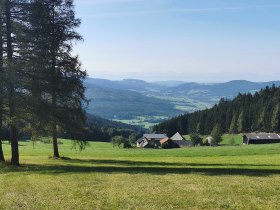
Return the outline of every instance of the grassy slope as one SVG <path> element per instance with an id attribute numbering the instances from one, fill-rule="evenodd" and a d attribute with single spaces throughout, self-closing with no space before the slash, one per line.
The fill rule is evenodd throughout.
<path id="1" fill-rule="evenodd" d="M 224 136 L 223 134 L 221 145 L 230 145 L 230 142 L 233 137 L 236 146 L 238 145 L 242 145 L 243 143 L 243 134 L 235 134 L 233 135 L 229 134 L 225 134 Z M 184 135 L 184 137 L 186 140 L 190 140 L 190 135 Z M 202 138 L 206 138 L 208 136 L 202 136 Z"/>
<path id="2" fill-rule="evenodd" d="M 108 143 L 92 143 L 87 150 L 82 152 L 70 150 L 71 144 L 69 141 L 60 146 L 61 154 L 72 159 L 68 160 L 55 160 L 46 158 L 51 154 L 51 145 L 36 144 L 34 149 L 31 143 L 21 143 L 21 157 L 22 167 L 18 169 L 0 165 L 0 209 L 16 209 L 20 208 L 39 209 L 174 209 L 279 209 L 280 188 L 278 184 L 280 180 L 280 144 L 268 145 L 232 146 L 224 146 L 212 148 L 204 147 L 170 150 L 164 150 L 122 149 L 114 148 Z M 4 145 L 7 157 L 9 149 L 8 145 Z"/>

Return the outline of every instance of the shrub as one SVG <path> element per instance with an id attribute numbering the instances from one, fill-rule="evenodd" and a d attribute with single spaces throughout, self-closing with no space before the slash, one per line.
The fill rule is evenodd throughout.
<path id="1" fill-rule="evenodd" d="M 222 140 L 222 133 L 221 128 L 219 124 L 216 124 L 216 125 L 213 129 L 211 133 L 211 138 L 212 136 L 213 140 L 211 143 L 211 145 L 218 145 Z"/>
<path id="2" fill-rule="evenodd" d="M 128 140 L 130 144 L 131 147 L 136 144 L 137 136 L 135 133 L 133 133 L 129 136 Z"/>
<path id="3" fill-rule="evenodd" d="M 113 147 L 118 146 L 119 148 L 124 141 L 124 138 L 121 136 L 114 136 L 112 139 Z"/>
<path id="4" fill-rule="evenodd" d="M 116 136 L 112 138 L 112 142 L 114 147 L 117 146 L 120 148 L 122 144 L 123 148 L 131 148 L 132 146 L 129 140 L 130 139 L 125 138 L 122 136 Z"/>
<path id="5" fill-rule="evenodd" d="M 197 133 L 192 133 L 190 136 L 191 141 L 193 146 L 201 145 L 203 143 L 202 140 L 201 136 Z"/>
<path id="6" fill-rule="evenodd" d="M 229 140 L 229 144 L 233 146 L 236 144 L 235 138 L 233 137 Z"/>

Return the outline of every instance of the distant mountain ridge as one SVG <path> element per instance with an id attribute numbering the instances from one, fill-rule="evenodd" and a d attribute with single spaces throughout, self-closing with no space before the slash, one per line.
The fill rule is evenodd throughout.
<path id="1" fill-rule="evenodd" d="M 85 82 L 86 90 L 86 95 L 91 101 L 87 110 L 88 113 L 100 116 L 109 119 L 121 120 L 126 123 L 132 123 L 126 120 L 132 120 L 136 124 L 141 121 L 142 124 L 147 122 L 154 123 L 160 122 L 168 118 L 189 112 L 200 110 L 211 107 L 219 102 L 221 98 L 225 98 L 232 99 L 240 93 L 255 92 L 267 86 L 272 86 L 273 84 L 280 87 L 280 81 L 258 82 L 252 82 L 245 80 L 237 80 L 221 83 L 205 84 L 192 82 L 170 81 L 170 85 L 167 81 L 147 82 L 143 80 L 133 79 L 129 79 L 114 81 L 105 79 L 87 78 Z"/>
<path id="2" fill-rule="evenodd" d="M 189 83 L 185 83 L 176 87 L 172 88 L 172 93 L 179 92 L 182 94 L 188 95 L 195 99 L 199 100 L 203 100 L 203 97 L 210 98 L 208 97 L 223 98 L 231 98 L 235 97 L 238 93 L 241 93 L 254 92 L 266 87 L 267 86 L 272 86 L 273 84 L 277 86 L 280 86 L 280 81 L 262 82 L 252 82 L 244 80 L 234 80 L 229 82 L 221 83 L 209 84 Z"/>
<path id="3" fill-rule="evenodd" d="M 229 93 L 223 88 L 226 88 L 234 93 L 242 91 L 248 91 L 254 89 L 258 89 L 273 85 L 280 86 L 280 81 L 258 82 L 253 82 L 245 80 L 233 80 L 228 82 L 218 83 L 211 83 L 211 84 L 191 82 L 175 81 L 167 81 L 147 82 L 143 80 L 134 79 L 114 80 L 103 79 L 91 78 L 87 78 L 86 84 L 93 84 L 102 87 L 127 90 L 143 91 L 148 89 L 159 90 L 181 91 L 185 91 L 188 89 L 210 90 L 215 92 L 222 90 L 227 94 Z"/>
<path id="4" fill-rule="evenodd" d="M 184 91 L 187 89 L 193 89 L 208 90 L 215 93 L 223 94 L 227 95 L 231 94 L 235 94 L 238 92 L 248 92 L 251 90 L 264 88 L 264 87 L 273 85 L 274 83 L 277 87 L 278 86 L 280 85 L 280 81 L 262 82 L 252 82 L 245 80 L 234 80 L 229 82 L 221 83 L 208 84 L 192 83 L 185 83 L 173 88 L 173 90 L 180 91 Z"/>
<path id="5" fill-rule="evenodd" d="M 108 88 L 126 90 L 134 90 L 139 92 L 144 90 L 149 89 L 161 90 L 166 88 L 166 86 L 161 85 L 153 83 L 150 83 L 143 80 L 131 79 L 127 79 L 114 81 L 105 79 L 99 79 L 89 78 L 86 80 L 86 84 L 91 84 L 99 86 L 104 88 Z"/>

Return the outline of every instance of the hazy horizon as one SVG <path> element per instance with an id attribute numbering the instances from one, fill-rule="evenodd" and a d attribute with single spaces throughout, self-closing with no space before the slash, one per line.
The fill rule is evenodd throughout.
<path id="1" fill-rule="evenodd" d="M 276 0 L 249 0 L 245 1 L 239 0 L 234 1 L 214 0 L 205 1 L 201 0 L 191 0 L 185 1 L 171 0 L 75 0 L 77 16 L 83 20 L 79 31 L 84 37 L 85 41 L 75 46 L 75 53 L 79 54 L 83 67 L 87 70 L 90 77 L 103 78 L 113 80 L 118 80 L 126 78 L 134 78 L 149 81 L 180 80 L 184 81 L 209 83 L 235 80 L 264 81 L 276 80 L 280 66 L 279 58 L 280 52 L 280 13 L 280 2 Z"/>
<path id="2" fill-rule="evenodd" d="M 197 81 L 179 80 L 170 79 L 162 80 L 148 80 L 136 78 L 125 78 L 113 79 L 107 78 L 95 77 L 89 76 L 86 78 L 93 79 L 101 79 L 113 81 L 133 80 L 142 80 L 151 83 L 166 82 L 170 81 L 171 82 L 177 82 L 192 83 L 209 84 L 221 83 L 225 83 L 233 81 L 245 81 L 258 83 L 275 82 L 280 81 L 279 79 L 271 80 L 256 81 L 244 79 L 235 79 L 231 80 L 217 81 L 211 81 L 205 82 L 201 81 Z"/>

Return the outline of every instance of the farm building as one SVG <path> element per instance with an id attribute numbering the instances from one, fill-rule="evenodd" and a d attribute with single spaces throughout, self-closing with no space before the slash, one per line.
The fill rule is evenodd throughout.
<path id="1" fill-rule="evenodd" d="M 162 139 L 161 138 L 160 143 L 161 145 L 171 140 L 171 139 L 167 137 Z"/>
<path id="2" fill-rule="evenodd" d="M 144 134 L 142 138 L 141 138 L 136 141 L 137 147 L 144 148 L 157 148 L 159 147 L 166 142 L 170 142 L 170 141 L 179 147 L 187 147 L 191 146 L 191 142 L 190 141 L 186 141 L 182 135 L 177 132 L 177 133 L 170 138 L 168 138 L 166 134 Z"/>
<path id="3" fill-rule="evenodd" d="M 212 145 L 213 141 L 213 137 L 210 136 L 206 137 L 206 139 L 207 142 L 210 146 L 214 146 Z"/>
<path id="4" fill-rule="evenodd" d="M 180 146 L 174 141 L 170 138 L 166 137 L 166 138 L 160 140 L 161 148 L 168 149 L 175 148 L 179 148 Z"/>
<path id="5" fill-rule="evenodd" d="M 136 141 L 137 145 L 137 147 L 141 147 L 143 148 L 147 147 L 152 148 L 158 148 L 161 144 L 160 145 L 160 140 L 165 138 L 167 137 L 166 134 L 144 134 L 142 138 L 141 138 Z"/>
<path id="6" fill-rule="evenodd" d="M 137 147 L 139 147 L 143 148 L 147 146 L 148 144 L 148 140 L 145 138 L 141 138 L 136 141 Z"/>
<path id="7" fill-rule="evenodd" d="M 172 136 L 171 139 L 176 141 L 185 140 L 183 136 L 178 132 Z"/>
<path id="8" fill-rule="evenodd" d="M 243 143 L 246 144 L 265 144 L 276 143 L 280 143 L 280 136 L 279 134 L 267 133 L 256 133 L 254 134 L 250 133 L 252 134 L 247 134 L 243 135 Z"/>
<path id="9" fill-rule="evenodd" d="M 187 147 L 191 146 L 191 141 L 186 141 L 184 137 L 179 133 L 177 131 L 177 133 L 173 135 L 170 139 L 172 139 L 174 143 L 175 143 L 180 147 Z"/>

